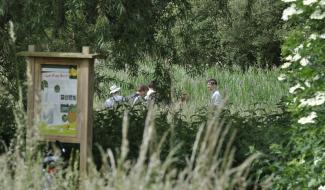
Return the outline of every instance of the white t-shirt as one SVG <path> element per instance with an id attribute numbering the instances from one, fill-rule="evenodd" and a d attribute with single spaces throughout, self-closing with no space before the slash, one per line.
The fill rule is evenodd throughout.
<path id="1" fill-rule="evenodd" d="M 148 100 L 146 101 L 150 100 L 150 95 L 156 92 L 152 89 L 150 87 L 147 93 L 146 92 L 145 100 Z"/>
<path id="2" fill-rule="evenodd" d="M 220 92 L 217 90 L 216 90 L 212 93 L 211 100 L 212 105 L 216 106 L 220 106 L 222 102 L 222 98 Z"/>
<path id="3" fill-rule="evenodd" d="M 105 101 L 105 107 L 108 108 L 113 108 L 114 105 L 123 101 L 124 99 L 124 97 L 119 95 L 115 95 L 111 97 Z"/>

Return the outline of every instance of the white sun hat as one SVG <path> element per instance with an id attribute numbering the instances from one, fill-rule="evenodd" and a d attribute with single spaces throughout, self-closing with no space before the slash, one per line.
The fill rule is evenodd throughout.
<path id="1" fill-rule="evenodd" d="M 115 85 L 114 85 L 110 87 L 110 94 L 112 94 L 116 92 L 120 91 L 120 87 L 119 87 Z"/>

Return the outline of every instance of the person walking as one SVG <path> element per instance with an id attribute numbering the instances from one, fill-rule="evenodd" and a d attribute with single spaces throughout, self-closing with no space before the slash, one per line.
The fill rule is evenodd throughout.
<path id="1" fill-rule="evenodd" d="M 148 86 L 144 85 L 140 85 L 136 93 L 132 96 L 131 95 L 130 102 L 132 106 L 145 102 L 144 96 L 145 97 L 149 89 Z"/>
<path id="2" fill-rule="evenodd" d="M 216 79 L 209 79 L 207 82 L 207 86 L 208 90 L 212 93 L 211 96 L 210 102 L 213 106 L 217 107 L 221 106 L 222 102 L 222 97 L 218 89 L 217 88 L 217 83 Z"/>
<path id="3" fill-rule="evenodd" d="M 105 107 L 111 109 L 113 109 L 113 107 L 119 104 L 124 101 L 124 97 L 120 95 L 119 96 L 120 91 L 120 87 L 119 87 L 115 85 L 114 85 L 110 87 L 110 93 L 111 97 L 105 101 Z"/>
<path id="4" fill-rule="evenodd" d="M 149 89 L 146 94 L 145 99 L 147 101 L 155 100 L 156 96 L 156 90 L 155 92 L 156 88 L 156 83 L 155 81 L 151 81 L 148 86 Z"/>

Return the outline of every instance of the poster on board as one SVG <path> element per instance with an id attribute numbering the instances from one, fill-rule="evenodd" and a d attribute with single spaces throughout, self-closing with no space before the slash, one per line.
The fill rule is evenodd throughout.
<path id="1" fill-rule="evenodd" d="M 77 71 L 77 66 L 67 65 L 69 66 L 51 65 L 42 65 L 41 70 L 41 97 L 40 130 L 42 135 L 65 136 L 77 136 Z"/>

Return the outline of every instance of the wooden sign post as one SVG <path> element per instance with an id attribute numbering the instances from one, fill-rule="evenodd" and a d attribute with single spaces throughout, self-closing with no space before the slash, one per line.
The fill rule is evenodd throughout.
<path id="1" fill-rule="evenodd" d="M 57 141 L 69 143 L 80 143 L 80 173 L 81 179 L 87 175 L 87 163 L 92 154 L 92 127 L 93 119 L 92 115 L 93 105 L 93 89 L 94 67 L 94 60 L 97 54 L 90 54 L 89 47 L 83 47 L 82 53 L 41 52 L 35 52 L 35 46 L 30 45 L 27 51 L 18 53 L 17 55 L 26 57 L 27 63 L 28 90 L 27 101 L 28 105 L 27 109 L 28 121 L 28 138 L 35 138 L 37 133 L 41 140 L 50 141 Z"/>

